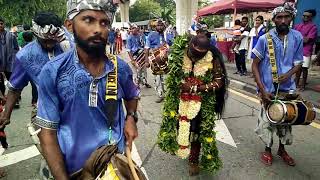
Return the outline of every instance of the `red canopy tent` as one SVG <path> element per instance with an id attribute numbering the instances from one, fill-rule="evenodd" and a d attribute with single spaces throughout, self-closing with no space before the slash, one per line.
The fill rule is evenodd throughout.
<path id="1" fill-rule="evenodd" d="M 198 9 L 197 15 L 200 16 L 205 16 L 213 14 L 227 14 L 240 13 L 253 12 L 264 11 L 272 9 L 284 3 L 286 1 L 284 0 L 221 0 L 214 3 L 199 10 Z"/>

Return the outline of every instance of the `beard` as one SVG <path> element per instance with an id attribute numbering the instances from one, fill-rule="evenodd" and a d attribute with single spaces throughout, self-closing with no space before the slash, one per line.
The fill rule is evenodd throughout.
<path id="1" fill-rule="evenodd" d="M 289 26 L 284 24 L 283 24 L 276 26 L 276 29 L 279 34 L 288 34 L 289 30 Z"/>
<path id="2" fill-rule="evenodd" d="M 84 51 L 90 56 L 93 57 L 101 57 L 105 56 L 105 52 L 107 41 L 108 40 L 104 39 L 100 36 L 99 35 L 90 37 L 87 40 L 81 39 L 75 30 L 76 29 L 73 29 L 74 35 L 74 39 L 76 44 Z M 99 43 L 95 43 L 94 45 L 90 44 L 91 40 L 92 42 L 94 40 L 101 40 L 101 42 Z"/>

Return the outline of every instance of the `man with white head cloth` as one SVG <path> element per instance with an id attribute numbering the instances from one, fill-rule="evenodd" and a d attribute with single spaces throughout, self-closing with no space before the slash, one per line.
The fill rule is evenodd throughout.
<path id="1" fill-rule="evenodd" d="M 262 100 L 261 110 L 260 110 L 256 132 L 265 145 L 265 150 L 261 155 L 261 161 L 266 165 L 272 165 L 272 158 L 271 148 L 273 144 L 273 134 L 276 133 L 279 138 L 279 146 L 277 154 L 282 158 L 285 163 L 291 166 L 295 165 L 294 159 L 289 156 L 284 147 L 286 145 L 291 145 L 293 140 L 292 133 L 292 129 L 291 125 L 282 124 L 278 125 L 272 124 L 268 119 L 266 115 L 266 109 L 274 97 L 278 95 L 277 90 L 285 95 L 290 93 L 291 94 L 296 90 L 296 86 L 294 76 L 300 69 L 303 61 L 303 39 L 301 33 L 289 27 L 292 20 L 295 14 L 296 10 L 288 4 L 286 2 L 284 5 L 274 9 L 273 14 L 273 20 L 277 28 L 272 29 L 266 34 L 260 37 L 254 49 L 253 48 L 254 59 L 252 65 L 252 70 L 257 84 L 258 92 Z M 272 45 L 271 48 L 268 44 Z"/>
<path id="2" fill-rule="evenodd" d="M 122 153 L 126 145 L 131 148 L 133 140 L 137 137 L 138 133 L 136 124 L 137 120 L 137 115 L 136 111 L 139 94 L 139 90 L 133 81 L 132 72 L 127 63 L 113 55 L 106 55 L 106 46 L 109 29 L 116 9 L 111 0 L 73 0 L 67 2 L 68 8 L 68 19 L 65 24 L 67 29 L 74 34 L 75 47 L 45 65 L 40 75 L 39 90 L 39 107 L 37 117 L 34 123 L 42 128 L 39 134 L 43 154 L 55 179 L 63 180 L 68 178 L 83 169 L 87 160 L 99 147 L 112 144 L 117 146 L 118 150 Z M 127 115 L 124 114 L 123 100 L 125 101 Z"/>

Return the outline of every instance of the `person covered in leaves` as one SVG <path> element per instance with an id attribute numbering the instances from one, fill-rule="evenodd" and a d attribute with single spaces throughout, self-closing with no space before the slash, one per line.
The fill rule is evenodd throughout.
<path id="1" fill-rule="evenodd" d="M 210 40 L 205 34 L 198 34 L 192 38 L 188 43 L 187 37 L 178 37 L 171 49 L 171 57 L 169 61 L 170 71 L 166 82 L 167 92 L 164 103 L 163 116 L 163 120 L 158 137 L 158 143 L 161 149 L 169 153 L 173 153 L 182 158 L 189 158 L 189 172 L 190 176 L 199 174 L 200 170 L 200 164 L 203 170 L 213 172 L 217 170 L 221 167 L 221 161 L 218 156 L 218 151 L 215 141 L 215 133 L 213 129 L 215 125 L 215 120 L 219 119 L 223 111 L 225 102 L 227 82 L 227 73 L 219 51 L 214 46 L 210 46 Z M 201 160 L 199 159 L 201 147 L 202 149 L 202 155 Z"/>

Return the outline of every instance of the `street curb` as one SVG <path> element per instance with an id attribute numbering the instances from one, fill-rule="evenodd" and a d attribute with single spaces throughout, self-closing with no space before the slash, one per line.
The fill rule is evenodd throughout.
<path id="1" fill-rule="evenodd" d="M 256 87 L 250 84 L 243 82 L 231 77 L 228 78 L 230 78 L 229 81 L 229 85 L 236 88 L 240 89 L 251 94 L 256 95 Z"/>
<path id="2" fill-rule="evenodd" d="M 256 87 L 250 84 L 243 82 L 231 77 L 229 77 L 229 86 L 232 88 L 238 89 L 242 92 L 243 92 L 247 95 L 254 97 L 256 97 Z M 313 106 L 315 106 L 315 110 L 317 114 L 316 118 L 317 117 L 320 117 L 320 107 L 316 105 Z M 316 119 L 317 120 L 313 121 L 319 124 L 320 124 L 320 120 Z"/>
<path id="3" fill-rule="evenodd" d="M 248 92 L 254 94 L 252 95 L 256 95 L 256 87 L 251 84 L 247 83 L 244 82 L 232 77 L 229 77 L 229 85 L 231 85 L 232 86 Z M 316 110 L 320 115 L 320 105 L 314 104 L 315 108 L 318 110 Z"/>

